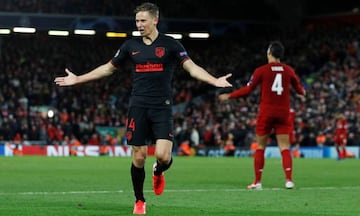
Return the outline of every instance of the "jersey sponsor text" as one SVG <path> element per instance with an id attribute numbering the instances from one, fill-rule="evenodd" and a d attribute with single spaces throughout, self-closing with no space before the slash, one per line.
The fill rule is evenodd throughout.
<path id="1" fill-rule="evenodd" d="M 158 63 L 148 63 L 144 64 L 136 64 L 136 72 L 160 72 L 164 70 L 163 65 L 164 64 Z"/>

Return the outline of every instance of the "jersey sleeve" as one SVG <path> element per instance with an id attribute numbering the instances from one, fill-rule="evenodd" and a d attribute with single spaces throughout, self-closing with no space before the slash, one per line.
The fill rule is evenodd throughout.
<path id="1" fill-rule="evenodd" d="M 293 73 L 293 78 L 291 82 L 291 83 L 293 87 L 298 94 L 303 95 L 305 94 L 305 90 L 303 86 L 302 86 L 299 78 L 296 74 L 294 70 L 291 67 L 292 75 Z"/>
<path id="2" fill-rule="evenodd" d="M 117 51 L 113 58 L 109 61 L 116 67 L 119 67 L 129 55 L 127 54 L 129 53 L 128 48 L 128 43 L 127 41 L 123 43 Z"/>
<path id="3" fill-rule="evenodd" d="M 259 76 L 260 71 L 257 69 L 251 77 L 247 84 L 248 85 L 230 93 L 230 97 L 231 99 L 236 98 L 247 95 L 252 91 L 255 89 L 258 84 L 260 80 L 260 74 Z"/>
<path id="4" fill-rule="evenodd" d="M 249 86 L 244 86 L 246 87 L 243 87 L 237 90 L 232 92 L 231 94 L 230 92 L 230 97 L 228 97 L 232 99 L 237 98 L 243 96 L 248 95 L 251 91 Z"/>
<path id="5" fill-rule="evenodd" d="M 190 58 L 186 50 L 182 44 L 178 41 L 174 40 L 175 41 L 174 44 L 174 49 L 176 57 L 180 62 L 181 66 L 186 60 L 190 59 Z"/>

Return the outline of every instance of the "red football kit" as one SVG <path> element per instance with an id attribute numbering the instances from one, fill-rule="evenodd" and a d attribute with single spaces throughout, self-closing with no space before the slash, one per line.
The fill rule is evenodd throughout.
<path id="1" fill-rule="evenodd" d="M 289 119 L 290 101 L 290 88 L 293 87 L 298 94 L 304 95 L 305 91 L 301 84 L 299 79 L 294 70 L 291 66 L 278 62 L 274 62 L 258 67 L 254 72 L 250 80 L 246 86 L 235 91 L 230 94 L 230 98 L 235 98 L 247 95 L 255 89 L 259 84 L 261 87 L 261 96 L 258 116 L 257 118 L 256 133 L 261 136 L 270 133 L 274 129 L 276 134 L 288 134 L 290 129 Z"/>
<path id="2" fill-rule="evenodd" d="M 335 143 L 338 145 L 346 145 L 347 137 L 348 130 L 347 132 L 348 125 L 347 120 L 343 119 L 338 119 L 336 123 L 335 136 Z"/>

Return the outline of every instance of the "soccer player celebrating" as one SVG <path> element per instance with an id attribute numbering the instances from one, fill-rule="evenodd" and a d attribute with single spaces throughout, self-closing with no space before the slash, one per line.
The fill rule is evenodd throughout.
<path id="1" fill-rule="evenodd" d="M 292 67 L 279 61 L 283 57 L 284 49 L 282 43 L 278 41 L 270 42 L 267 53 L 268 64 L 258 67 L 254 72 L 250 80 L 246 86 L 232 92 L 219 95 L 219 99 L 223 101 L 247 95 L 260 85 L 261 89 L 261 96 L 256 124 L 256 134 L 258 145 L 254 157 L 254 163 L 255 179 L 253 183 L 248 186 L 248 189 L 262 189 L 261 179 L 264 166 L 264 154 L 268 138 L 272 130 L 276 135 L 277 143 L 281 153 L 282 159 L 282 164 L 285 174 L 285 188 L 290 189 L 295 187 L 292 177 L 292 159 L 290 151 L 289 133 L 290 127 L 289 116 L 291 87 L 293 87 L 299 96 L 304 98 L 305 91 Z"/>
<path id="2" fill-rule="evenodd" d="M 155 153 L 156 161 L 153 166 L 153 190 L 156 195 L 162 194 L 165 186 L 164 171 L 168 170 L 172 163 L 173 129 L 172 108 L 172 88 L 171 83 L 176 63 L 180 64 L 184 70 L 188 72 L 193 77 L 216 87 L 229 87 L 233 86 L 227 80 L 231 74 L 216 78 L 210 74 L 204 69 L 193 62 L 184 48 L 181 43 L 170 37 L 158 32 L 157 25 L 159 21 L 159 8 L 154 3 L 144 3 L 136 7 L 135 11 L 135 18 L 136 26 L 142 37 L 129 39 L 123 43 L 113 58 L 108 62 L 98 67 L 87 73 L 78 76 L 66 69 L 67 76 L 55 78 L 54 82 L 60 86 L 69 86 L 94 80 L 111 75 L 129 59 L 133 65 L 133 86 L 130 101 L 127 119 L 127 127 L 126 132 L 128 144 L 132 146 L 132 156 L 131 175 L 135 199 L 133 214 L 146 214 L 146 204 L 143 192 L 143 186 L 145 178 L 145 172 L 144 167 L 147 154 L 147 147 L 146 142 L 151 134 L 155 141 Z"/>

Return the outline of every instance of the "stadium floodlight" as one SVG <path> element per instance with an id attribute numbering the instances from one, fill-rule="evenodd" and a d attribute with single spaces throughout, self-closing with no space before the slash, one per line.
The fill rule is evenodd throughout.
<path id="1" fill-rule="evenodd" d="M 178 39 L 178 40 L 182 39 L 183 35 L 182 37 L 182 34 L 166 33 L 168 34 L 165 34 L 174 38 L 174 39 Z"/>
<path id="2" fill-rule="evenodd" d="M 50 109 L 47 111 L 47 117 L 49 118 L 53 118 L 55 114 L 54 110 Z"/>
<path id="3" fill-rule="evenodd" d="M 48 33 L 48 35 L 55 36 L 67 36 L 69 35 L 69 31 L 57 30 L 49 30 Z"/>
<path id="4" fill-rule="evenodd" d="M 13 32 L 20 33 L 35 33 L 36 31 L 36 29 L 35 28 L 25 27 L 14 27 L 13 30 Z"/>
<path id="5" fill-rule="evenodd" d="M 205 38 L 205 39 L 210 37 L 210 34 L 208 33 L 189 33 L 189 37 L 192 38 Z"/>
<path id="6" fill-rule="evenodd" d="M 96 33 L 96 31 L 94 30 L 89 30 L 75 29 L 74 32 L 74 34 L 83 35 L 95 35 Z"/>
<path id="7" fill-rule="evenodd" d="M 132 34 L 132 36 L 140 36 L 140 34 L 141 36 L 140 31 L 133 31 Z"/>
<path id="8" fill-rule="evenodd" d="M 115 32 L 107 32 L 106 35 L 106 37 L 120 37 L 124 38 L 127 37 L 127 33 Z"/>
<path id="9" fill-rule="evenodd" d="M 10 34 L 11 30 L 10 32 L 10 29 L 0 29 L 0 34 Z"/>

